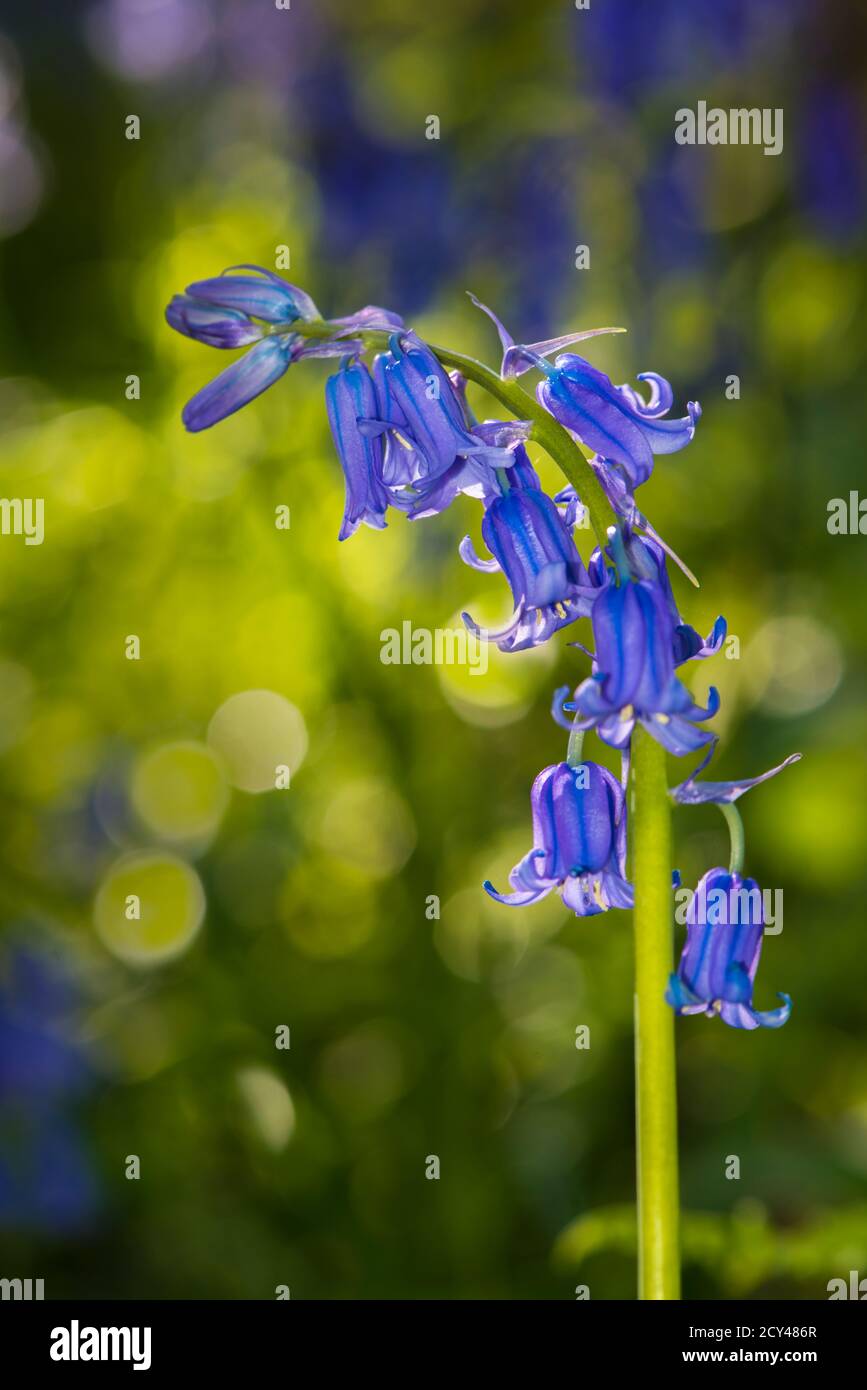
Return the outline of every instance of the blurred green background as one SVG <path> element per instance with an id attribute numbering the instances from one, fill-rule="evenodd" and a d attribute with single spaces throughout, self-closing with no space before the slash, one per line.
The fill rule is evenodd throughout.
<path id="1" fill-rule="evenodd" d="M 784 889 L 784 931 L 766 939 L 755 1003 L 791 993 L 794 1015 L 782 1032 L 739 1033 L 699 1017 L 678 1023 L 686 1296 L 825 1298 L 828 1279 L 867 1272 L 867 1071 L 865 997 L 865 538 L 827 533 L 827 506 L 864 478 L 864 20 L 847 5 L 755 0 L 568 3 L 459 0 L 418 10 L 393 0 L 230 3 L 219 0 L 98 0 L 0 23 L 0 400 L 2 495 L 45 498 L 45 544 L 0 535 L 0 1101 L 0 1275 L 45 1278 L 47 1297 L 270 1298 L 285 1284 L 294 1298 L 522 1298 L 634 1296 L 631 931 L 628 913 L 576 921 L 554 899 L 517 913 L 484 897 L 530 844 L 529 784 L 565 747 L 547 712 L 554 687 L 583 679 L 588 664 L 563 633 L 542 651 L 493 657 L 484 678 L 454 667 L 382 665 L 383 628 L 454 626 L 461 608 L 492 621 L 510 609 L 503 580 L 466 570 L 455 549 L 466 530 L 478 537 L 479 505 L 464 497 L 446 516 L 337 542 L 343 484 L 325 424 L 322 363 L 298 367 L 255 405 L 200 437 L 183 433 L 180 407 L 227 359 L 168 330 L 162 308 L 189 281 L 290 248 L 290 272 L 329 315 L 380 302 L 403 313 L 422 334 L 496 362 L 496 339 L 463 290 L 495 306 L 520 341 L 615 322 L 629 335 L 592 343 L 592 360 L 621 382 L 652 368 L 705 410 L 693 446 L 658 463 L 641 505 L 703 582 L 699 592 L 674 579 L 686 617 L 704 632 L 723 611 L 741 651 L 690 671 L 695 692 L 721 687 L 719 776 L 753 775 L 799 749 L 805 759 L 745 802 L 749 869 L 765 887 Z M 698 102 L 785 109 L 785 150 L 677 147 L 673 112 Z M 709 807 L 677 811 L 677 858 L 686 884 L 726 855 L 723 819 Z M 146 920 L 126 923 L 125 895 L 147 884 Z M 273 790 L 275 764 L 291 767 L 291 788 Z M 440 1157 L 440 1181 L 425 1179 L 426 1156 Z M 727 1155 L 740 1156 L 741 1179 L 725 1179 Z M 124 138 L 128 115 L 140 116 L 141 139 Z M 575 269 L 576 246 L 590 246 L 590 269 Z"/>

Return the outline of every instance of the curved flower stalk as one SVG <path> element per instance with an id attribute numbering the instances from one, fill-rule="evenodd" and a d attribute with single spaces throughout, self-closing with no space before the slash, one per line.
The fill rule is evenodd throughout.
<path id="1" fill-rule="evenodd" d="M 579 917 L 594 915 L 611 909 L 633 907 L 633 888 L 626 880 L 626 815 L 624 791 L 609 769 L 591 761 L 574 766 L 563 762 L 545 768 L 535 779 L 531 793 L 534 846 L 509 875 L 514 892 L 499 894 L 490 882 L 483 884 L 487 892 L 499 902 L 516 907 L 536 902 L 557 888 L 565 905 Z"/>
<path id="2" fill-rule="evenodd" d="M 701 878 L 687 911 L 687 938 L 677 972 L 671 976 L 666 998 L 678 1014 L 705 1014 L 711 1017 L 719 1015 L 726 1024 L 736 1028 L 781 1027 L 792 1013 L 789 995 L 779 994 L 783 1002 L 777 1009 L 758 1011 L 752 1005 L 753 986 L 761 951 L 764 923 L 762 891 L 755 880 L 720 868 L 712 868 Z"/>
<path id="3" fill-rule="evenodd" d="M 656 457 L 682 450 L 694 437 L 701 408 L 689 401 L 686 416 L 670 419 L 675 392 L 657 372 L 641 373 L 642 390 L 619 384 L 569 348 L 617 328 L 592 329 L 531 344 L 517 344 L 494 313 L 473 299 L 495 323 L 503 350 L 499 370 L 424 340 L 395 313 L 372 305 L 328 321 L 305 292 L 260 267 L 238 266 L 220 276 L 192 283 L 166 310 L 172 328 L 209 346 L 243 353 L 189 402 L 182 415 L 188 430 L 206 429 L 253 400 L 306 356 L 340 359 L 325 389 L 328 418 L 347 485 L 341 540 L 363 524 L 381 529 L 391 508 L 415 522 L 444 512 L 461 494 L 482 504 L 481 530 L 490 558 L 479 558 L 467 536 L 459 549 L 467 565 L 506 576 L 515 609 L 503 630 L 484 634 L 466 613 L 463 621 L 509 653 L 536 646 L 580 618 L 590 617 L 594 644 L 591 671 L 564 705 L 565 687 L 555 697 L 555 718 L 570 729 L 568 758 L 543 769 L 532 786 L 533 847 L 510 874 L 511 892 L 484 887 L 500 903 L 519 908 L 555 891 L 579 918 L 634 906 L 640 1295 L 649 1299 L 679 1296 L 674 1015 L 704 1012 L 739 1028 L 778 1027 L 789 1017 L 790 1003 L 762 1013 L 751 1002 L 763 930 L 761 896 L 753 880 L 742 878 L 744 835 L 734 801 L 793 762 L 797 753 L 763 775 L 734 782 L 700 781 L 718 736 L 704 726 L 716 715 L 720 698 L 712 687 L 706 709 L 696 704 L 677 672 L 687 661 L 715 656 L 726 637 L 722 616 L 704 638 L 681 617 L 667 568 L 668 557 L 697 582 L 640 511 L 635 494 L 652 473 Z M 717 802 L 728 822 L 733 844 L 729 869 L 710 869 L 698 886 L 746 896 L 750 906 L 739 922 L 693 901 L 681 964 L 673 974 L 671 803 Z M 553 499 L 543 490 L 525 447 L 531 442 L 546 449 L 568 483 Z M 582 756 L 582 741 L 589 730 L 622 753 L 623 779 Z M 486 390 L 511 417 L 478 422 L 467 401 L 467 381 Z M 665 757 L 705 749 L 708 753 L 683 782 L 669 791 Z M 599 546 L 585 568 L 572 531 L 586 510 Z M 534 396 L 518 382 L 531 369 L 541 374 Z"/>

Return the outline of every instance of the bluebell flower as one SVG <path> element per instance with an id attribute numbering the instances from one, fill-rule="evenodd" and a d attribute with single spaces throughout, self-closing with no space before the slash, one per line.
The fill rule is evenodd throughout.
<path id="1" fill-rule="evenodd" d="M 429 479 L 436 478 L 454 463 L 458 456 L 484 455 L 488 450 L 484 442 L 470 432 L 455 388 L 436 357 L 415 333 L 395 334 L 390 338 L 390 351 L 381 362 L 377 375 L 383 424 L 395 430 L 409 445 L 422 464 L 417 476 Z"/>
<path id="2" fill-rule="evenodd" d="M 372 375 L 363 363 L 346 358 L 340 371 L 326 383 L 326 400 L 329 422 L 346 479 L 347 499 L 340 540 L 352 535 L 362 521 L 378 530 L 385 526 L 385 515 L 389 505 L 405 512 L 411 520 L 439 514 L 462 492 L 484 501 L 492 498 L 501 489 L 494 466 L 511 469 L 517 440 L 526 436 L 526 425 L 499 421 L 475 427 L 471 435 L 475 453 L 458 455 L 447 469 L 430 476 L 428 459 L 414 443 L 403 410 L 392 397 L 387 367 L 393 360 L 390 354 L 380 354 L 375 360 Z M 353 316 L 352 325 L 357 331 L 359 316 Z M 459 408 L 463 408 L 456 390 Z"/>
<path id="3" fill-rule="evenodd" d="M 176 330 L 213 346 L 231 347 L 258 340 L 265 331 L 260 325 L 288 325 L 300 319 L 317 319 L 319 313 L 313 301 L 303 290 L 285 281 L 273 272 L 261 267 L 234 267 L 220 275 L 189 284 L 183 295 L 174 296 L 166 311 L 166 319 Z M 255 273 L 239 275 L 230 272 L 240 269 Z M 220 329 L 221 317 L 227 327 Z"/>
<path id="4" fill-rule="evenodd" d="M 494 313 L 471 294 L 472 301 L 495 322 L 503 347 L 502 373 L 504 377 L 519 375 L 533 367 L 541 371 L 544 379 L 537 388 L 538 400 L 553 416 L 606 463 L 621 469 L 630 490 L 634 491 L 652 472 L 654 455 L 677 452 L 692 440 L 701 410 L 697 402 L 688 402 L 686 416 L 677 420 L 664 419 L 673 404 L 673 391 L 667 380 L 654 372 L 639 373 L 638 380 L 649 384 L 649 399 L 629 385 L 614 386 L 609 377 L 577 354 L 560 352 L 552 365 L 546 358 L 560 349 L 591 337 L 623 331 L 617 327 L 588 330 L 532 344 L 517 344 Z"/>
<path id="5" fill-rule="evenodd" d="M 461 492 L 485 501 L 497 490 L 496 469 L 512 467 L 515 444 L 528 437 L 528 422 L 475 422 L 466 404 L 465 381 L 457 371 L 446 376 L 429 350 L 414 334 L 393 336 L 397 350 L 379 354 L 374 361 L 373 378 L 376 394 L 376 414 L 358 426 L 366 435 L 382 435 L 381 477 L 391 504 L 405 511 L 412 520 L 441 513 Z M 360 314 L 346 321 L 351 332 L 371 325 L 360 323 Z"/>
<path id="6" fill-rule="evenodd" d="M 538 901 L 556 888 L 560 891 L 564 904 L 579 916 L 594 915 L 612 908 L 630 908 L 633 904 L 633 888 L 625 879 L 626 813 L 623 789 L 612 773 L 597 763 L 586 762 L 574 767 L 563 761 L 544 769 L 535 779 L 531 793 L 534 847 L 510 873 L 511 893 L 499 894 L 489 881 L 483 885 L 492 898 L 511 906 L 521 906 Z"/>
<path id="7" fill-rule="evenodd" d="M 178 332 L 212 347 L 230 349 L 247 346 L 259 341 L 265 335 L 265 328 L 240 310 L 223 308 L 194 298 L 187 294 L 174 296 L 164 312 L 168 323 Z"/>
<path id="8" fill-rule="evenodd" d="M 364 363 L 346 358 L 340 370 L 326 382 L 326 406 L 331 431 L 346 481 L 346 503 L 338 539 L 342 540 L 353 534 L 361 522 L 380 530 L 386 525 L 385 516 L 391 496 L 383 480 L 383 434 L 364 432 L 362 422 L 376 418 L 378 411 L 377 393 L 371 374 Z"/>
<path id="9" fill-rule="evenodd" d="M 664 420 L 673 402 L 672 388 L 666 380 L 654 373 L 641 373 L 638 380 L 650 383 L 650 397 L 646 402 L 639 393 L 628 385 L 615 386 L 608 376 L 577 355 L 566 353 L 557 356 L 553 366 L 539 359 L 545 378 L 536 389 L 539 402 L 563 425 L 603 459 L 621 465 L 632 489 L 645 482 L 652 472 L 654 455 L 679 451 L 691 441 L 701 412 L 697 402 L 688 402 L 688 416 L 675 420 Z"/>
<path id="10" fill-rule="evenodd" d="M 183 295 L 175 296 L 165 311 L 168 323 L 178 331 L 208 345 L 222 349 L 246 347 L 247 351 L 201 390 L 185 406 L 181 419 L 191 433 L 204 430 L 233 414 L 278 381 L 293 363 L 303 358 L 343 356 L 364 350 L 362 342 L 351 334 L 373 329 L 391 331 L 403 324 L 399 316 L 375 306 L 368 306 L 349 316 L 330 321 L 330 333 L 323 338 L 308 339 L 292 329 L 295 323 L 320 318 L 318 308 L 306 292 L 266 269 L 254 266 L 237 266 L 217 277 L 191 283 Z M 254 273 L 235 274 L 237 270 Z"/>
<path id="11" fill-rule="evenodd" d="M 271 386 L 285 374 L 292 360 L 293 339 L 291 334 L 264 338 L 210 382 L 185 405 L 182 414 L 183 423 L 190 432 L 197 432 L 209 428 L 239 410 Z"/>
<path id="12" fill-rule="evenodd" d="M 590 613 L 595 592 L 568 527 L 553 501 L 543 491 L 521 444 L 515 449 L 515 462 L 486 507 L 482 523 L 482 536 L 493 559 L 479 559 L 468 536 L 464 538 L 459 551 L 466 564 L 483 572 L 501 571 L 508 581 L 515 606 L 509 624 L 497 631 L 483 630 L 464 612 L 463 621 L 474 634 L 495 641 L 502 651 L 516 651 L 545 642 L 558 629 Z"/>
<path id="13" fill-rule="evenodd" d="M 788 756 L 782 763 L 755 777 L 720 782 L 696 781 L 697 776 L 709 763 L 716 749 L 716 738 L 710 749 L 685 781 L 670 790 L 671 797 L 680 804 L 702 804 L 706 803 L 725 804 L 733 803 L 749 790 L 774 777 L 787 767 L 800 760 L 802 755 L 798 752 Z"/>
<path id="14" fill-rule="evenodd" d="M 625 525 L 621 528 L 624 548 L 631 572 L 636 578 L 656 582 L 660 587 L 673 622 L 673 647 L 675 666 L 692 659 L 705 659 L 718 653 L 726 637 L 727 625 L 724 616 L 718 616 L 710 634 L 703 639 L 691 625 L 684 622 L 676 603 L 666 565 L 666 553 L 662 544 L 652 536 L 642 537 L 631 526 Z M 614 582 L 612 572 L 606 564 L 601 549 L 597 548 L 591 557 L 588 572 L 592 583 L 603 588 Z M 610 545 L 605 551 L 609 559 L 614 559 Z"/>
<path id="15" fill-rule="evenodd" d="M 612 747 L 623 748 L 629 741 L 637 720 L 671 753 L 682 756 L 713 740 L 713 733 L 697 729 L 695 725 L 714 716 L 720 706 L 718 692 L 711 687 L 707 709 L 700 708 L 675 673 L 675 625 L 661 585 L 650 580 L 624 580 L 600 590 L 591 612 L 595 645 L 595 671 L 575 692 L 574 702 L 564 708 L 578 710 L 580 728 L 595 727 L 600 737 Z"/>
<path id="16" fill-rule="evenodd" d="M 756 881 L 718 867 L 703 875 L 687 910 L 687 939 L 676 974 L 671 975 L 666 999 L 679 1014 L 719 1015 L 729 1026 L 746 1029 L 782 1026 L 791 1015 L 791 999 L 781 992 L 782 1006 L 768 1011 L 756 1011 L 752 1003 L 754 981 L 761 952 L 764 921 L 762 893 Z"/>

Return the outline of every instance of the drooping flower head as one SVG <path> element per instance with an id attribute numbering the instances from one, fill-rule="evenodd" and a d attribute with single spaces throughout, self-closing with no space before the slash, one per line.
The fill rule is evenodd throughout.
<path id="1" fill-rule="evenodd" d="M 641 536 L 627 523 L 621 527 L 623 548 L 631 573 L 637 578 L 657 583 L 666 602 L 673 624 L 673 649 L 675 666 L 692 659 L 704 659 L 718 653 L 725 639 L 727 626 L 724 616 L 718 617 L 710 634 L 705 639 L 690 625 L 683 620 L 676 603 L 668 573 L 664 547 L 651 536 Z M 594 552 L 587 568 L 592 584 L 605 588 L 614 582 L 613 571 L 605 564 L 606 558 L 614 562 L 613 546 L 609 545 L 604 555 L 598 547 Z"/>
<path id="2" fill-rule="evenodd" d="M 393 391 L 393 380 L 388 376 L 395 362 L 390 352 L 376 357 L 372 375 L 363 362 L 348 358 L 326 385 L 326 403 L 333 437 L 347 482 L 347 505 L 340 540 L 354 533 L 360 521 L 381 530 L 389 506 L 402 510 L 413 520 L 443 512 L 461 492 L 488 501 L 500 492 L 497 470 L 511 470 L 522 426 L 499 422 L 471 427 L 468 419 L 459 436 L 453 432 L 451 445 L 458 444 L 463 451 L 444 470 L 431 473 L 430 455 L 421 448 Z M 452 382 L 447 383 L 459 411 L 465 408 Z"/>
<path id="3" fill-rule="evenodd" d="M 467 627 L 478 635 L 495 641 L 502 651 L 517 651 L 546 641 L 555 631 L 589 612 L 596 594 L 565 521 L 552 499 L 544 493 L 522 445 L 515 450 L 515 463 L 487 503 L 482 525 L 482 536 L 493 559 L 479 559 L 468 536 L 462 542 L 459 553 L 467 564 L 483 572 L 501 571 L 508 580 L 515 608 L 509 623 L 499 631 L 484 631 L 466 613 L 462 616 Z"/>
<path id="4" fill-rule="evenodd" d="M 435 479 L 454 463 L 457 457 L 486 453 L 486 445 L 469 431 L 455 387 L 428 346 L 414 332 L 392 334 L 389 354 L 382 359 L 377 377 L 383 422 L 402 435 L 420 461 L 419 477 Z"/>
<path id="5" fill-rule="evenodd" d="M 552 366 L 540 358 L 540 364 L 545 375 L 537 390 L 538 399 L 555 418 L 604 460 L 622 466 L 629 483 L 633 489 L 648 479 L 652 471 L 654 455 L 676 452 L 686 446 L 693 438 L 701 409 L 696 402 L 688 402 L 688 416 L 675 420 L 664 419 L 674 401 L 670 383 L 655 373 L 641 373 L 638 380 L 650 383 L 650 397 L 646 402 L 639 392 L 627 385 L 615 386 L 607 375 L 576 354 L 565 353 L 557 356 Z"/>
<path id="6" fill-rule="evenodd" d="M 343 540 L 352 534 L 362 522 L 376 529 L 383 529 L 390 496 L 382 477 L 384 448 L 382 435 L 363 432 L 362 422 L 376 418 L 378 402 L 374 382 L 365 363 L 346 358 L 340 370 L 326 382 L 326 406 L 331 431 L 346 481 L 346 504 L 338 539 Z"/>
<path id="7" fill-rule="evenodd" d="M 623 789 L 613 774 L 599 764 L 587 761 L 574 767 L 564 761 L 544 769 L 535 779 L 531 793 L 533 828 L 533 848 L 510 873 L 511 893 L 499 894 L 490 882 L 484 884 L 486 891 L 498 901 L 514 907 L 536 902 L 556 888 L 560 891 L 564 904 L 579 916 L 595 915 L 610 908 L 627 908 L 633 905 L 633 888 L 625 879 L 626 813 Z"/>
<path id="8" fill-rule="evenodd" d="M 282 377 L 291 362 L 296 338 L 291 332 L 272 333 L 273 325 L 290 325 L 303 317 L 317 318 L 318 312 L 307 294 L 270 271 L 256 267 L 237 267 L 232 269 L 254 270 L 253 274 L 226 273 L 190 284 L 183 295 L 175 296 L 165 311 L 167 320 L 174 329 L 210 346 L 225 349 L 247 346 L 249 350 L 193 397 L 183 410 L 183 422 L 192 433 L 209 427 L 243 407 Z"/>
<path id="9" fill-rule="evenodd" d="M 595 727 L 600 737 L 612 747 L 623 748 L 629 741 L 637 720 L 672 754 L 684 755 L 713 740 L 713 733 L 695 728 L 696 724 L 713 717 L 719 707 L 719 695 L 712 686 L 707 709 L 700 708 L 675 673 L 675 626 L 663 588 L 652 580 L 622 579 L 619 584 L 611 583 L 600 591 L 591 612 L 595 645 L 595 672 L 576 690 L 573 704 L 564 707 L 577 709 L 583 729 Z"/>
<path id="10" fill-rule="evenodd" d="M 289 325 L 300 319 L 316 319 L 319 311 L 305 291 L 285 281 L 273 272 L 260 267 L 234 267 L 220 275 L 192 283 L 182 295 L 176 295 L 166 309 L 166 320 L 178 331 L 212 346 L 227 348 L 240 346 L 259 340 L 265 331 L 262 325 Z M 233 274 L 234 270 L 254 271 L 252 274 Z"/>
<path id="11" fill-rule="evenodd" d="M 605 463 L 621 470 L 631 492 L 652 473 L 654 455 L 677 452 L 692 440 L 701 411 L 697 402 L 688 402 L 687 416 L 676 420 L 665 420 L 675 398 L 668 380 L 653 372 L 640 373 L 637 380 L 650 384 L 649 399 L 645 400 L 639 391 L 628 385 L 614 386 L 609 377 L 581 356 L 559 350 L 596 336 L 622 332 L 618 327 L 586 330 L 531 344 L 518 344 L 491 309 L 471 295 L 471 299 L 496 325 L 503 348 L 502 375 L 508 379 L 536 367 L 544 376 L 536 390 L 540 404 Z M 546 359 L 557 351 L 553 365 Z"/>
<path id="12" fill-rule="evenodd" d="M 791 999 L 780 992 L 783 1004 L 775 1009 L 760 1012 L 753 1007 L 753 987 L 761 951 L 764 922 L 762 891 L 755 880 L 715 867 L 702 877 L 687 910 L 687 939 L 676 974 L 671 976 L 666 998 L 679 1014 L 704 1013 L 711 1017 L 718 1014 L 729 1026 L 745 1029 L 782 1026 L 791 1015 Z"/>
<path id="13" fill-rule="evenodd" d="M 350 334 L 368 329 L 391 330 L 402 325 L 398 316 L 371 305 L 352 315 L 332 322 L 325 337 L 306 339 L 293 326 L 321 317 L 310 295 L 263 267 L 238 265 L 218 276 L 192 283 L 183 294 L 175 296 L 166 309 L 166 319 L 175 330 L 207 345 L 223 349 L 246 347 L 247 351 L 193 397 L 181 413 L 186 428 L 192 432 L 203 431 L 236 412 L 278 381 L 292 363 L 307 357 L 334 357 L 361 351 L 364 345 Z"/>

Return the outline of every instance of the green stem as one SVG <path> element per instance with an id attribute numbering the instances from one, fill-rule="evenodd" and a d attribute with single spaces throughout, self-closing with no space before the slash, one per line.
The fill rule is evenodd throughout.
<path id="1" fill-rule="evenodd" d="M 664 749 L 638 724 L 632 742 L 633 809 L 631 818 L 632 868 L 635 891 L 635 1005 L 637 1172 L 639 1239 L 639 1299 L 667 1300 L 679 1299 L 678 1172 L 674 1013 L 663 999 L 673 963 L 671 852 L 671 830 Z"/>
<path id="2" fill-rule="evenodd" d="M 566 760 L 569 767 L 576 768 L 582 764 L 582 754 L 585 731 L 577 726 L 577 716 L 569 735 Z"/>
<path id="3" fill-rule="evenodd" d="M 743 822 L 739 812 L 735 805 L 731 803 L 717 803 L 727 823 L 730 836 L 730 854 L 729 873 L 734 874 L 740 874 L 743 870 L 745 851 L 745 839 Z"/>

